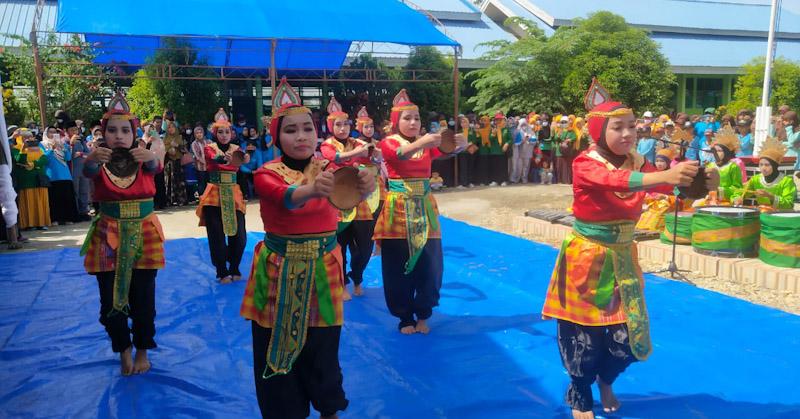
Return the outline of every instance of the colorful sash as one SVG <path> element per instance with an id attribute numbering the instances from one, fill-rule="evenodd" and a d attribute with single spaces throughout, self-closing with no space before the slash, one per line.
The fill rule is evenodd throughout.
<path id="1" fill-rule="evenodd" d="M 631 221 L 619 221 L 604 223 L 589 223 L 576 220 L 573 226 L 574 235 L 601 244 L 606 247 L 606 257 L 600 275 L 596 297 L 594 302 L 597 307 L 604 308 L 611 302 L 615 287 L 619 289 L 622 307 L 625 312 L 629 335 L 629 342 L 633 355 L 640 360 L 645 360 L 652 351 L 649 329 L 649 320 L 639 276 L 632 257 L 633 235 L 636 226 Z M 562 253 L 570 242 L 566 239 L 562 247 Z"/>
<path id="2" fill-rule="evenodd" d="M 316 287 L 320 315 L 329 325 L 335 322 L 335 313 L 325 266 L 322 257 L 336 248 L 336 234 L 330 233 L 322 235 L 282 236 L 266 233 L 264 243 L 268 251 L 261 252 L 257 262 L 259 267 L 256 271 L 256 285 L 253 298 L 255 307 L 259 310 L 263 310 L 267 302 L 268 284 L 269 279 L 266 274 L 266 264 L 269 253 L 276 253 L 281 256 L 277 279 L 275 324 L 272 329 L 270 341 L 267 351 L 267 366 L 262 376 L 266 379 L 276 375 L 288 373 L 304 347 L 307 334 L 311 292 L 312 286 Z"/>
<path id="3" fill-rule="evenodd" d="M 119 241 L 116 251 L 115 273 L 113 291 L 113 309 L 107 316 L 111 316 L 118 312 L 129 314 L 129 292 L 133 268 L 137 260 L 142 256 L 143 240 L 142 222 L 153 212 L 154 205 L 152 199 L 144 199 L 142 200 L 135 200 L 111 202 L 101 202 L 99 214 L 93 219 L 80 252 L 82 257 L 86 254 L 96 229 L 97 222 L 104 216 L 117 220 Z"/>
<path id="4" fill-rule="evenodd" d="M 219 191 L 219 201 L 223 226 L 223 231 L 226 236 L 235 236 L 237 231 L 237 223 L 234 191 L 234 187 L 237 183 L 236 172 L 222 171 L 215 171 L 209 173 L 210 182 L 218 187 Z"/>
<path id="5" fill-rule="evenodd" d="M 387 198 L 387 204 L 390 208 L 389 223 L 393 222 L 394 201 L 399 197 L 403 197 L 406 217 L 406 239 L 409 250 L 409 258 L 405 266 L 405 274 L 411 274 L 428 240 L 429 223 L 434 230 L 438 229 L 438 221 L 429 197 L 430 191 L 430 179 L 390 179 L 388 183 L 389 191 Z"/>

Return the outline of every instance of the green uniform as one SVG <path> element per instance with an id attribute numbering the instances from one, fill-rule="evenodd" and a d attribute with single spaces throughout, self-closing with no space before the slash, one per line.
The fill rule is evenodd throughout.
<path id="1" fill-rule="evenodd" d="M 506 153 L 503 150 L 503 146 L 507 144 L 513 144 L 510 131 L 505 127 L 501 129 L 501 134 L 502 144 L 501 144 L 495 131 L 493 129 L 490 135 L 490 144 L 489 155 L 502 155 Z"/>
<path id="2" fill-rule="evenodd" d="M 732 161 L 719 168 L 715 163 L 709 163 L 708 167 L 715 167 L 718 169 L 720 177 L 720 182 L 718 190 L 718 200 L 731 201 L 735 191 L 742 189 L 742 176 L 740 167 Z"/>
<path id="3" fill-rule="evenodd" d="M 17 148 L 11 148 L 12 157 L 18 166 L 14 169 L 16 185 L 19 190 L 41 187 L 41 178 L 46 176 L 46 168 L 48 161 L 47 155 L 42 154 L 34 163 L 32 169 L 27 169 L 28 157 L 28 153 L 21 153 Z"/>
<path id="4" fill-rule="evenodd" d="M 757 201 L 759 205 L 768 205 L 779 210 L 788 209 L 792 209 L 794 204 L 794 199 L 797 193 L 796 186 L 791 176 L 786 176 L 781 174 L 771 182 L 766 182 L 762 174 L 758 174 L 749 179 L 746 186 L 735 191 L 734 198 L 741 197 L 745 189 L 749 192 L 745 198 L 756 197 L 752 192 L 759 190 L 765 190 L 775 196 L 771 199 L 766 197 L 758 197 Z"/>
<path id="5" fill-rule="evenodd" d="M 571 147 L 574 147 L 574 142 L 577 138 L 574 132 L 569 130 L 562 131 L 553 137 L 552 145 L 555 150 L 555 157 L 562 157 L 562 153 L 560 145 L 565 141 L 569 141 Z"/>

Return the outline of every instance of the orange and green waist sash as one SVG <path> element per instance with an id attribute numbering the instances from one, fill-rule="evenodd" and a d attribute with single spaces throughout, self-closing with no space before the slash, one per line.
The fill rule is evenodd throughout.
<path id="1" fill-rule="evenodd" d="M 98 222 L 104 216 L 114 219 L 118 224 L 119 245 L 116 251 L 116 257 L 113 296 L 113 308 L 109 316 L 119 312 L 127 314 L 129 310 L 129 292 L 134 265 L 138 259 L 142 257 L 144 244 L 144 238 L 142 222 L 154 212 L 154 204 L 152 198 L 148 199 L 107 202 L 101 202 L 98 215 L 94 217 L 81 250 L 81 257 L 87 253 Z"/>
<path id="2" fill-rule="evenodd" d="M 238 228 L 236 215 L 235 186 L 237 182 L 236 172 L 226 171 L 213 171 L 209 173 L 209 182 L 215 185 L 219 188 L 219 202 L 221 213 L 223 226 L 223 230 L 226 236 L 235 236 Z"/>
<path id="3" fill-rule="evenodd" d="M 638 265 L 634 258 L 635 253 L 633 239 L 635 224 L 631 221 L 614 221 L 599 223 L 593 223 L 576 220 L 573 226 L 573 232 L 566 237 L 562 245 L 554 276 L 563 269 L 561 265 L 571 248 L 586 249 L 596 249 L 596 251 L 579 252 L 578 256 L 568 258 L 569 262 L 580 266 L 563 266 L 567 270 L 581 270 L 585 268 L 587 275 L 598 275 L 585 282 L 593 285 L 591 290 L 575 289 L 583 295 L 577 297 L 602 312 L 613 311 L 611 307 L 619 303 L 624 314 L 624 320 L 628 327 L 632 352 L 640 360 L 646 359 L 652 351 L 649 332 L 649 320 L 646 308 Z M 619 301 L 614 301 L 618 291 Z M 602 259 L 595 268 L 594 263 Z"/>
<path id="4" fill-rule="evenodd" d="M 405 273 L 409 274 L 414 268 L 428 240 L 429 234 L 429 226 L 434 231 L 438 230 L 438 218 L 432 202 L 429 198 L 430 190 L 430 179 L 419 178 L 421 179 L 389 179 L 388 184 L 388 191 L 386 199 L 386 205 L 389 212 L 388 216 L 389 224 L 393 224 L 395 203 L 399 199 L 403 200 L 405 213 L 406 235 L 409 251 L 409 259 L 405 267 Z"/>
<path id="5" fill-rule="evenodd" d="M 275 320 L 267 353 L 267 367 L 263 374 L 264 379 L 279 374 L 287 374 L 304 347 L 308 327 L 312 288 L 316 291 L 319 314 L 327 324 L 332 325 L 336 320 L 336 313 L 323 256 L 336 248 L 337 244 L 335 231 L 317 235 L 285 236 L 265 233 L 264 244 L 268 251 L 258 253 L 257 267 L 253 270 L 256 284 L 253 295 L 253 303 L 258 311 L 262 311 L 268 302 L 269 284 L 270 279 L 266 267 L 268 258 L 271 253 L 276 253 L 281 256 L 277 277 L 277 289 L 275 307 Z"/>

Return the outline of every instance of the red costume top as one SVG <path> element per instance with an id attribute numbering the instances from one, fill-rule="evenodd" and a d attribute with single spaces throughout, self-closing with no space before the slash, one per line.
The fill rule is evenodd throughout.
<path id="1" fill-rule="evenodd" d="M 617 220 L 629 220 L 635 222 L 640 218 L 642 211 L 642 206 L 646 193 L 641 185 L 645 173 L 659 171 L 638 154 L 629 155 L 625 162 L 620 168 L 616 168 L 599 154 L 594 146 L 585 152 L 580 154 L 573 162 L 573 189 L 574 193 L 573 212 L 577 219 L 588 222 L 599 222 Z M 647 189 L 651 191 L 666 194 L 672 194 L 672 186 L 666 185 Z"/>
<path id="2" fill-rule="evenodd" d="M 238 166 L 229 165 L 224 163 L 220 163 L 216 161 L 217 157 L 225 154 L 218 146 L 216 143 L 205 145 L 204 150 L 204 154 L 207 166 L 207 171 L 211 172 L 214 171 L 227 171 L 236 172 L 239 170 Z M 230 144 L 228 151 L 232 152 L 240 148 L 235 144 Z"/>
<path id="3" fill-rule="evenodd" d="M 296 235 L 337 231 L 338 210 L 325 198 L 313 198 L 300 207 L 293 207 L 289 198 L 296 188 L 306 183 L 306 179 L 314 179 L 316 172 L 307 176 L 303 173 L 289 168 L 279 158 L 267 163 L 255 172 L 254 181 L 256 191 L 260 199 L 261 214 L 265 231 L 280 235 Z M 317 166 L 316 173 L 324 166 L 324 159 L 311 159 Z"/>
<path id="4" fill-rule="evenodd" d="M 386 138 L 379 143 L 386 166 L 389 179 L 397 179 L 420 178 L 429 179 L 431 175 L 431 162 L 444 154 L 437 148 L 425 149 L 418 152 L 409 158 L 401 158 L 398 153 L 399 148 L 411 143 L 399 134 L 395 134 Z"/>
<path id="5" fill-rule="evenodd" d="M 87 168 L 84 172 L 86 176 L 91 179 L 94 187 L 93 192 L 94 201 L 102 202 L 130 200 L 152 198 L 156 193 L 154 178 L 155 174 L 161 172 L 163 168 L 158 161 L 154 170 L 147 170 L 141 163 L 133 179 L 129 179 L 123 180 L 115 176 L 102 166 L 96 171 Z M 116 182 L 112 181 L 112 177 L 115 178 Z"/>

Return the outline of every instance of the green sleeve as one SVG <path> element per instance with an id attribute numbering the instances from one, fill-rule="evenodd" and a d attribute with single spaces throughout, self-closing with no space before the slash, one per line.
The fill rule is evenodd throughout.
<path id="1" fill-rule="evenodd" d="M 775 201 L 777 201 L 776 209 L 793 209 L 794 205 L 794 201 L 797 191 L 794 181 L 791 176 L 785 176 L 783 180 L 775 187 L 777 189 L 774 193 L 775 197 Z"/>
<path id="2" fill-rule="evenodd" d="M 42 155 L 34 164 L 34 168 L 38 170 L 43 170 L 46 166 L 48 162 L 48 158 L 46 155 Z"/>
<path id="3" fill-rule="evenodd" d="M 741 171 L 739 167 L 734 163 L 730 163 L 727 167 L 727 172 L 725 176 L 727 180 L 723 186 L 722 181 L 719 188 L 722 193 L 721 199 L 730 199 L 735 191 L 742 188 L 742 182 Z"/>
<path id="4" fill-rule="evenodd" d="M 751 177 L 743 188 L 731 188 L 731 195 L 730 200 L 732 201 L 736 198 L 742 197 L 744 199 L 743 195 L 746 188 L 749 192 L 755 190 L 759 177 L 759 175 L 754 175 L 756 176 Z"/>
<path id="5" fill-rule="evenodd" d="M 12 155 L 15 162 L 21 165 L 25 165 L 27 162 L 27 153 L 22 153 L 16 149 L 12 149 Z"/>

